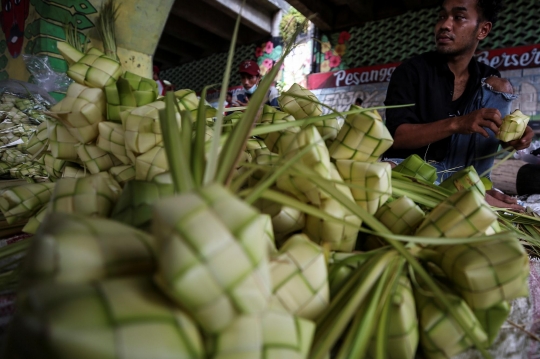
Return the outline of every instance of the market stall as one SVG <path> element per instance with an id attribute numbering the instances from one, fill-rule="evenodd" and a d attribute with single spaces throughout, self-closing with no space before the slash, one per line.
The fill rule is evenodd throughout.
<path id="1" fill-rule="evenodd" d="M 84 47 L 66 27 L 64 39 L 55 43 L 70 79 L 65 96 L 57 101 L 25 83 L 2 88 L 1 104 L 0 195 L 1 224 L 0 231 L 0 349 L 6 358 L 150 358 L 391 358 L 490 357 L 535 358 L 540 349 L 540 264 L 539 259 L 540 217 L 533 211 L 522 213 L 489 207 L 484 197 L 490 185 L 470 166 L 437 185 L 435 168 L 415 155 L 394 168 L 378 159 L 394 142 L 377 109 L 352 105 L 338 111 L 322 111 L 325 106 L 313 92 L 296 83 L 281 93 L 278 108 L 264 105 L 266 94 L 281 67 L 283 57 L 270 69 L 245 107 L 225 109 L 226 74 L 214 108 L 204 100 L 208 89 L 180 89 L 159 97 L 155 80 L 126 68 L 115 47 L 115 4 L 108 0 L 101 9 L 97 21 L 102 41 Z M 506 120 L 521 124 L 507 133 L 519 139 L 530 116 L 522 114 Z M 292 50 L 293 42 L 284 47 L 284 57 Z M 230 58 L 224 71 L 228 75 L 232 67 Z"/>

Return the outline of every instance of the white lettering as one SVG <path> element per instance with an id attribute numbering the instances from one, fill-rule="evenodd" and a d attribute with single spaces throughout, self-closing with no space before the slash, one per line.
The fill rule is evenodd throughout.
<path id="1" fill-rule="evenodd" d="M 378 75 L 379 71 L 377 70 L 372 70 L 370 74 L 370 82 L 376 82 L 377 80 Z"/>
<path id="2" fill-rule="evenodd" d="M 345 81 L 345 85 L 348 86 L 352 85 L 352 83 L 354 76 L 351 74 L 347 74 Z"/>
<path id="3" fill-rule="evenodd" d="M 513 54 L 511 57 L 511 62 L 512 66 L 518 66 L 519 64 L 518 56 L 517 54 Z"/>
<path id="4" fill-rule="evenodd" d="M 490 64 L 488 59 L 489 53 L 488 51 L 484 51 L 479 54 L 478 53 L 477 59 L 478 61 L 487 65 L 491 65 Z"/>
<path id="5" fill-rule="evenodd" d="M 384 82 L 386 81 L 385 78 L 387 75 L 389 69 L 388 68 L 384 68 L 379 71 L 379 77 L 378 81 L 380 82 Z"/>
<path id="6" fill-rule="evenodd" d="M 396 68 L 397 67 L 392 67 L 388 69 L 387 77 L 386 82 L 389 82 L 391 77 L 391 76 Z"/>
<path id="7" fill-rule="evenodd" d="M 338 87 L 340 86 L 340 82 L 345 78 L 346 74 L 345 70 L 341 70 L 333 74 L 336 78 L 336 87 Z"/>
<path id="8" fill-rule="evenodd" d="M 530 55 L 530 53 L 524 53 L 521 55 L 520 62 L 520 66 L 527 67 L 525 66 L 529 66 L 533 59 L 533 56 Z"/>
<path id="9" fill-rule="evenodd" d="M 360 74 L 358 73 L 354 73 L 354 81 L 355 85 L 358 85 L 360 82 Z"/>
<path id="10" fill-rule="evenodd" d="M 504 63 L 503 67 L 508 67 L 510 66 L 509 62 L 510 58 L 510 56 L 509 56 L 505 53 L 504 53 L 500 56 L 502 56 Z"/>
<path id="11" fill-rule="evenodd" d="M 363 72 L 360 79 L 361 83 L 364 83 L 369 82 L 369 73 L 367 72 Z"/>
<path id="12" fill-rule="evenodd" d="M 540 65 L 540 51 L 535 51 L 534 56 L 535 56 L 535 60 L 534 61 L 535 65 Z"/>
<path id="13" fill-rule="evenodd" d="M 489 63 L 489 64 L 491 67 L 498 68 L 500 66 L 501 62 L 501 58 L 498 56 L 494 56 L 496 57 L 493 57 Z"/>

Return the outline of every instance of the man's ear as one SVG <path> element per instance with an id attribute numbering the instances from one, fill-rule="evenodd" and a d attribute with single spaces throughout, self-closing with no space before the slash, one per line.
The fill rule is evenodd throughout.
<path id="1" fill-rule="evenodd" d="M 492 23 L 488 21 L 485 21 L 480 24 L 478 32 L 477 37 L 478 40 L 482 40 L 486 38 L 490 32 L 492 28 Z"/>

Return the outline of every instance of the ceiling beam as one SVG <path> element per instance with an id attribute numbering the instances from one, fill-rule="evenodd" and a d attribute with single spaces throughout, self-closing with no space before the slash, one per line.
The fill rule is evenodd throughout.
<path id="1" fill-rule="evenodd" d="M 199 2 L 197 6 L 193 6 L 191 2 L 187 3 L 187 0 L 177 0 L 174 4 L 171 10 L 171 14 L 181 19 L 204 29 L 226 40 L 230 41 L 234 31 L 235 19 L 225 15 L 217 9 L 203 2 Z M 238 34 L 237 41 L 238 43 L 243 44 L 251 43 L 260 37 L 259 35 L 253 33 L 253 31 L 243 28 L 241 28 Z"/>
<path id="2" fill-rule="evenodd" d="M 373 5 L 374 1 L 345 0 L 344 4 L 349 6 L 352 11 L 356 16 L 364 21 L 370 21 L 374 18 Z"/>
<path id="3" fill-rule="evenodd" d="M 164 33 L 203 49 L 211 50 L 214 52 L 220 52 L 228 48 L 228 42 L 217 36 L 205 30 L 180 19 L 177 17 L 171 14 L 165 24 Z"/>
<path id="4" fill-rule="evenodd" d="M 312 17 L 311 20 L 320 30 L 327 31 L 331 31 L 334 26 L 334 11 L 333 7 L 323 0 L 288 0 L 289 4 L 296 9 L 306 17 Z"/>
<path id="5" fill-rule="evenodd" d="M 263 34 L 271 34 L 272 28 L 272 20 L 273 14 L 267 13 L 256 7 L 248 3 L 246 3 L 243 9 L 242 9 L 242 0 L 202 0 L 206 3 L 213 6 L 227 14 L 232 18 L 236 18 L 240 12 L 242 10 L 242 18 L 241 22 L 253 30 Z"/>

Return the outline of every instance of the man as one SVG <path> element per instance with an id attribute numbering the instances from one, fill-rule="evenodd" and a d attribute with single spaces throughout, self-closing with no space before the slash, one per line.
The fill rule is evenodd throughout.
<path id="1" fill-rule="evenodd" d="M 239 73 L 241 77 L 241 83 L 243 87 L 243 92 L 238 94 L 237 95 L 237 100 L 233 106 L 247 106 L 250 98 L 256 90 L 261 79 L 260 68 L 256 61 L 246 60 L 239 65 Z M 278 92 L 274 86 L 271 86 L 268 92 L 268 98 L 266 104 L 271 106 L 278 107 L 278 100 L 277 102 Z"/>
<path id="2" fill-rule="evenodd" d="M 440 182 L 454 171 L 473 165 L 480 175 L 487 173 L 492 166 L 499 142 L 496 138 L 503 117 L 509 113 L 511 102 L 515 97 L 510 82 L 500 78 L 499 72 L 493 68 L 476 61 L 474 54 L 480 41 L 488 36 L 501 8 L 501 0 L 444 0 L 441 6 L 435 28 L 436 51 L 423 54 L 405 62 L 397 68 L 392 75 L 385 102 L 386 106 L 406 104 L 415 104 L 411 107 L 386 110 L 386 124 L 394 139 L 393 147 L 385 154 L 386 160 L 397 163 L 415 153 L 437 168 Z M 515 200 L 496 191 L 490 191 L 486 198 L 491 205 L 520 209 Z M 502 145 L 520 150 L 529 146 L 533 136 L 533 130 L 528 126 L 522 138 Z"/>

